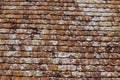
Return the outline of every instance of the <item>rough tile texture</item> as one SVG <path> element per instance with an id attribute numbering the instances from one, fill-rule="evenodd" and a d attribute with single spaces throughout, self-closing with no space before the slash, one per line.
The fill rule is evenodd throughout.
<path id="1" fill-rule="evenodd" d="M 0 80 L 120 80 L 120 0 L 0 0 Z"/>

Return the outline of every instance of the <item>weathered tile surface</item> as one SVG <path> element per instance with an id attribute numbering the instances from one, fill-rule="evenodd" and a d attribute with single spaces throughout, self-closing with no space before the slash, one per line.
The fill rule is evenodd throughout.
<path id="1" fill-rule="evenodd" d="M 0 80 L 120 80 L 120 0 L 0 0 Z"/>

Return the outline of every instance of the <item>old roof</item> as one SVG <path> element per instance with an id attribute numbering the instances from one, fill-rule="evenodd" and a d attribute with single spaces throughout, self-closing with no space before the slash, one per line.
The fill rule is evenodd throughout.
<path id="1" fill-rule="evenodd" d="M 0 80 L 120 80 L 120 22 L 120 0 L 0 0 Z"/>

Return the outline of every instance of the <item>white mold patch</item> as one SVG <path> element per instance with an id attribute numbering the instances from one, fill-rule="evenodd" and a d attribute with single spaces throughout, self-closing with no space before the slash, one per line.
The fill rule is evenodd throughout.
<path id="1" fill-rule="evenodd" d="M 73 72 L 72 73 L 73 77 L 74 76 L 80 77 L 85 74 L 83 72 L 75 71 Z M 80 80 L 82 79 L 77 79 Z"/>
<path id="2" fill-rule="evenodd" d="M 68 7 L 69 10 L 75 10 L 75 7 Z"/>
<path id="3" fill-rule="evenodd" d="M 45 29 L 43 30 L 42 30 L 41 34 L 45 34 L 49 32 L 47 31 L 49 30 Z"/>
<path id="4" fill-rule="evenodd" d="M 0 44 L 5 44 L 4 40 L 0 40 Z"/>
<path id="5" fill-rule="evenodd" d="M 32 76 L 33 72 L 31 71 L 25 71 L 27 77 L 28 76 Z"/>
<path id="6" fill-rule="evenodd" d="M 11 34 L 13 35 L 9 35 L 9 36 L 11 39 L 15 39 L 17 35 L 18 34 Z"/>
<path id="7" fill-rule="evenodd" d="M 30 3 L 28 2 L 21 2 L 20 5 L 28 5 Z"/>
<path id="8" fill-rule="evenodd" d="M 86 39 L 87 41 L 91 41 L 92 40 L 92 36 L 88 36 Z"/>
<path id="9" fill-rule="evenodd" d="M 32 59 L 30 58 L 21 58 L 21 62 L 24 63 L 32 63 Z"/>
<path id="10" fill-rule="evenodd" d="M 34 71 L 34 75 L 37 76 L 42 76 L 42 72 L 37 70 L 38 71 Z"/>
<path id="11" fill-rule="evenodd" d="M 51 45 L 57 45 L 58 41 L 52 41 L 52 40 L 49 42 L 53 44 Z"/>
<path id="12" fill-rule="evenodd" d="M 41 68 L 45 68 L 48 72 L 49 69 L 47 64 L 43 64 L 42 63 Z"/>
<path id="13" fill-rule="evenodd" d="M 5 54 L 5 56 L 12 56 L 16 54 L 16 51 L 7 51 Z"/>
<path id="14" fill-rule="evenodd" d="M 103 0 L 75 0 L 79 3 L 104 3 L 106 2 Z M 81 4 L 79 4 L 79 5 L 80 5 Z"/>
<path id="15" fill-rule="evenodd" d="M 25 50 L 28 51 L 32 51 L 33 47 L 34 46 L 25 46 Z"/>
<path id="16" fill-rule="evenodd" d="M 93 46 L 99 46 L 99 43 L 97 42 L 93 42 Z"/>
<path id="17" fill-rule="evenodd" d="M 14 6 L 9 6 L 9 9 L 16 9 L 18 7 Z"/>
<path id="18" fill-rule="evenodd" d="M 69 52 L 68 54 L 61 52 L 59 52 L 58 55 L 58 57 L 68 57 L 69 56 Z"/>
<path id="19" fill-rule="evenodd" d="M 35 45 L 39 45 L 40 44 L 39 40 L 32 40 L 32 44 Z"/>

